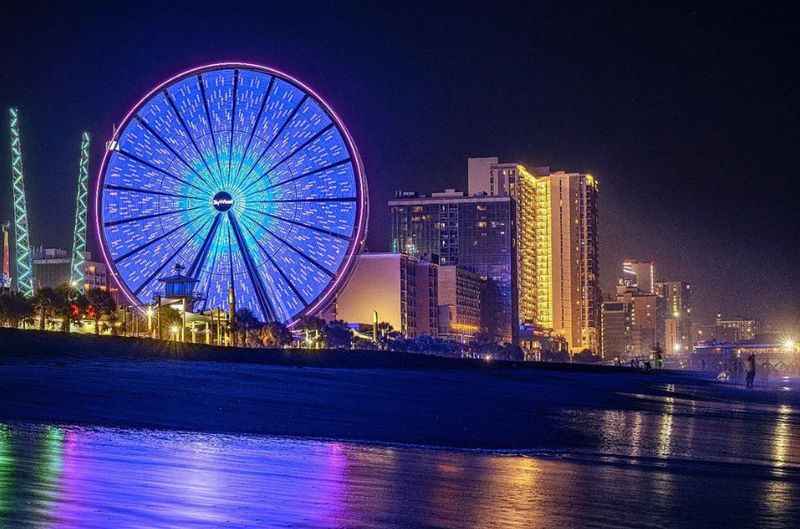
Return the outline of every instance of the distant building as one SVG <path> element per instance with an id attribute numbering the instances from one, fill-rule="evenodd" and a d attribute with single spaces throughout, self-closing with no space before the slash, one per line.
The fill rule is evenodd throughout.
<path id="1" fill-rule="evenodd" d="M 623 264 L 621 282 L 623 286 L 631 288 L 638 288 L 641 292 L 649 294 L 655 293 L 656 282 L 655 281 L 655 263 L 652 261 L 629 259 L 624 259 Z"/>
<path id="2" fill-rule="evenodd" d="M 601 308 L 601 351 L 603 358 L 608 359 L 619 358 L 625 360 L 629 359 L 632 348 L 631 334 L 632 328 L 633 307 L 632 303 L 622 302 L 603 302 Z"/>
<path id="3" fill-rule="evenodd" d="M 421 261 L 415 257 L 403 254 L 383 253 L 366 253 L 358 256 L 354 271 L 346 287 L 336 297 L 336 317 L 350 323 L 372 325 L 376 312 L 378 321 L 387 322 L 397 331 L 407 337 L 415 337 L 422 334 L 437 335 L 438 331 L 437 276 L 437 268 L 435 264 Z"/>
<path id="4" fill-rule="evenodd" d="M 54 288 L 70 282 L 71 278 L 71 255 L 66 249 L 35 247 L 32 251 L 33 274 L 35 282 L 34 287 L 38 289 L 47 287 Z M 83 287 L 87 289 L 96 288 L 106 289 L 109 287 L 107 270 L 104 263 L 93 261 L 90 253 L 86 251 L 86 258 L 84 266 L 85 283 Z"/>
<path id="5" fill-rule="evenodd" d="M 665 281 L 656 283 L 656 293 L 663 298 L 665 307 L 665 317 L 664 344 L 666 353 L 688 353 L 693 345 L 692 328 L 691 285 L 684 281 Z"/>
<path id="6" fill-rule="evenodd" d="M 485 283 L 479 275 L 454 265 L 438 266 L 438 281 L 439 337 L 467 343 L 481 330 L 481 298 Z"/>
<path id="7" fill-rule="evenodd" d="M 723 318 L 721 314 L 718 314 L 716 320 L 716 330 L 714 339 L 724 342 L 734 342 L 751 340 L 760 332 L 758 320 L 753 319 L 735 318 Z"/>
<path id="8" fill-rule="evenodd" d="M 484 196 L 467 196 L 451 189 L 443 193 L 436 193 L 430 196 L 405 194 L 389 202 L 392 226 L 392 250 L 433 262 L 442 266 L 457 265 L 480 276 L 486 281 L 482 306 L 484 313 L 490 316 L 482 321 L 482 327 L 503 342 L 517 343 L 519 322 L 518 309 L 516 222 L 516 202 L 510 197 Z"/>
<path id="9" fill-rule="evenodd" d="M 631 304 L 631 317 L 630 350 L 631 355 L 645 357 L 649 356 L 658 343 L 663 349 L 664 341 L 664 309 L 663 298 L 655 294 L 646 294 L 633 290 L 618 295 L 618 302 Z"/>

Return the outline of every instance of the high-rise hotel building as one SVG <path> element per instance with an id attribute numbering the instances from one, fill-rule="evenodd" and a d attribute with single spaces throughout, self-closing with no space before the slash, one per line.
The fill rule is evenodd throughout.
<path id="1" fill-rule="evenodd" d="M 517 228 L 516 238 L 517 254 L 519 316 L 521 323 L 533 323 L 540 327 L 551 329 L 565 337 L 572 352 L 584 349 L 599 350 L 600 299 L 597 220 L 598 216 L 598 184 L 591 175 L 582 173 L 552 172 L 546 167 L 528 169 L 520 164 L 500 163 L 497 157 L 468 159 L 468 195 L 508 196 L 515 199 Z"/>
<path id="2" fill-rule="evenodd" d="M 485 281 L 480 302 L 485 331 L 504 342 L 517 343 L 519 329 L 517 273 L 517 222 L 516 203 L 510 196 L 465 196 L 463 192 L 447 191 L 426 196 L 410 193 L 399 193 L 396 199 L 389 201 L 392 226 L 392 251 L 413 256 L 445 266 L 456 265 L 479 276 Z"/>

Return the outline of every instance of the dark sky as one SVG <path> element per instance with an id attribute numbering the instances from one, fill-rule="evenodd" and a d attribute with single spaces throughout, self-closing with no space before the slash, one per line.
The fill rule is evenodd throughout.
<path id="1" fill-rule="evenodd" d="M 482 9 L 415 7 L 403 2 L 392 8 L 289 2 L 245 4 L 218 1 L 163 8 L 161 4 L 105 2 L 97 10 L 73 1 L 62 9 L 23 1 L 26 12 L 4 12 L 0 52 L 0 105 L 21 107 L 32 238 L 36 244 L 70 247 L 80 130 L 89 129 L 95 140 L 93 179 L 99 163 L 101 145 L 131 105 L 159 81 L 189 67 L 221 60 L 243 60 L 274 66 L 305 80 L 326 98 L 347 123 L 365 160 L 371 195 L 369 250 L 388 249 L 387 201 L 396 189 L 427 191 L 465 186 L 467 155 L 498 155 L 503 160 L 593 173 L 601 183 L 601 268 L 603 289 L 612 289 L 623 257 L 655 258 L 659 277 L 693 282 L 697 314 L 708 317 L 716 312 L 761 317 L 783 326 L 800 322 L 797 154 L 800 126 L 797 83 L 798 13 L 772 8 L 737 11 L 733 7 L 657 10 L 615 4 L 614 8 L 485 3 Z M 4 169 L 3 206 L 10 217 L 10 182 Z M 1 167 L 8 167 L 8 147 L 0 150 Z"/>

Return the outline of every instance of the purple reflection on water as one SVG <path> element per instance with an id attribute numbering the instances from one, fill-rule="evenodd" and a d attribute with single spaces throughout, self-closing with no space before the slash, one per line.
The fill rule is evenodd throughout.
<path id="1" fill-rule="evenodd" d="M 370 446 L 348 443 L 292 440 L 257 437 L 13 424 L 0 426 L 0 527 L 96 528 L 343 527 L 512 527 L 700 527 L 737 526 L 788 527 L 800 516 L 800 476 L 792 410 L 781 408 L 764 451 L 774 456 L 771 462 L 742 459 L 726 461 L 743 440 L 725 448 L 721 458 L 690 459 L 707 433 L 694 421 L 646 414 L 602 414 L 597 418 L 606 443 L 602 452 L 558 453 L 543 457 L 482 452 Z M 626 439 L 635 440 L 637 454 L 628 448 L 612 451 Z M 679 458 L 669 459 L 658 456 L 668 451 Z"/>

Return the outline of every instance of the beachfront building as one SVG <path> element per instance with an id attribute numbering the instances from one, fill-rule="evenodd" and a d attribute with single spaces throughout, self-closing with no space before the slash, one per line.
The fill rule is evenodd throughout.
<path id="1" fill-rule="evenodd" d="M 656 293 L 663 299 L 664 307 L 664 349 L 667 354 L 687 354 L 692 346 L 692 330 L 691 285 L 685 281 L 663 281 L 656 283 Z"/>
<path id="2" fill-rule="evenodd" d="M 392 227 L 392 251 L 401 253 L 444 266 L 456 265 L 479 276 L 484 282 L 481 304 L 485 317 L 481 323 L 482 329 L 502 342 L 517 343 L 519 329 L 517 273 L 516 202 L 509 196 L 467 196 L 462 192 L 447 190 L 427 196 L 411 193 L 398 193 L 397 198 L 389 201 Z"/>
<path id="3" fill-rule="evenodd" d="M 619 358 L 624 361 L 631 357 L 632 344 L 631 336 L 632 330 L 633 304 L 629 302 L 603 302 L 601 306 L 601 354 L 604 359 L 610 359 Z"/>
<path id="4" fill-rule="evenodd" d="M 437 265 L 406 254 L 390 253 L 365 253 L 359 255 L 352 275 L 346 287 L 337 294 L 335 306 L 336 318 L 355 324 L 370 326 L 376 321 L 389 323 L 393 329 L 410 338 L 422 335 L 436 336 L 438 332 L 438 278 Z"/>
<path id="5" fill-rule="evenodd" d="M 740 318 L 724 318 L 722 314 L 718 314 L 715 323 L 715 333 L 714 338 L 719 341 L 732 342 L 751 340 L 759 333 L 759 323 L 756 319 Z"/>
<path id="6" fill-rule="evenodd" d="M 481 276 L 454 265 L 438 266 L 438 287 L 439 337 L 464 343 L 468 343 L 481 330 L 481 299 L 485 283 Z"/>
<path id="7" fill-rule="evenodd" d="M 32 252 L 32 260 L 36 289 L 48 287 L 55 288 L 70 282 L 71 254 L 66 249 L 35 247 Z M 92 260 L 91 254 L 87 251 L 84 267 L 84 289 L 96 288 L 107 289 L 109 285 L 105 263 Z"/>
<path id="8" fill-rule="evenodd" d="M 532 324 L 541 329 L 551 329 L 566 338 L 572 352 L 584 349 L 599 351 L 600 303 L 597 223 L 598 189 L 597 182 L 591 175 L 582 173 L 552 172 L 548 166 L 529 169 L 518 163 L 500 163 L 498 157 L 468 158 L 468 191 L 470 195 L 509 196 L 517 202 L 517 255 L 519 315 L 521 324 Z"/>

